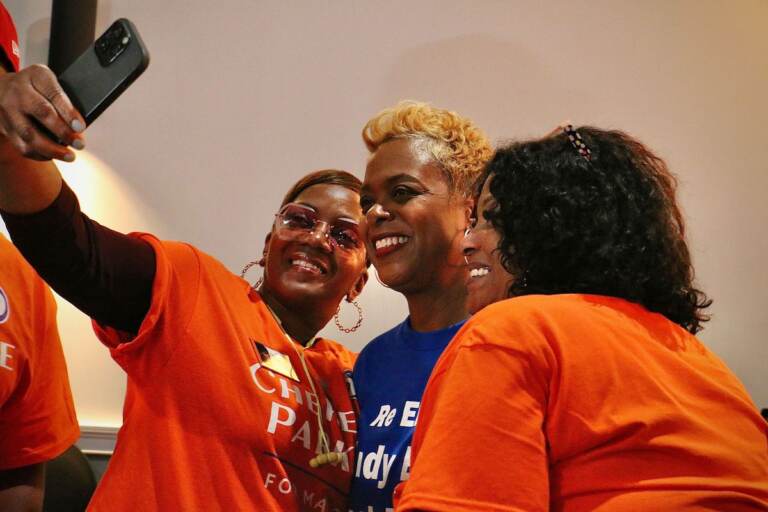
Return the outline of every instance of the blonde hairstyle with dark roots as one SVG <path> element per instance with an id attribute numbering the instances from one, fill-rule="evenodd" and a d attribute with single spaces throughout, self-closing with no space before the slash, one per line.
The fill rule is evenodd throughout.
<path id="1" fill-rule="evenodd" d="M 466 196 L 471 195 L 473 184 L 492 155 L 492 148 L 485 134 L 470 120 L 454 112 L 434 107 L 426 103 L 413 101 L 402 101 L 395 106 L 384 110 L 368 121 L 362 131 L 362 136 L 369 151 L 373 153 L 383 144 L 391 140 L 401 138 L 409 138 L 425 143 L 425 148 L 443 170 L 448 180 L 451 192 Z"/>

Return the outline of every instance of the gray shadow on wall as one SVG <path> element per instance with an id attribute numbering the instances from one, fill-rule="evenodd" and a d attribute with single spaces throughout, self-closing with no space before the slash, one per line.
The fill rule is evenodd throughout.
<path id="1" fill-rule="evenodd" d="M 389 77 L 381 86 L 382 108 L 402 99 L 416 99 L 454 110 L 473 119 L 488 133 L 492 140 L 514 136 L 539 135 L 540 127 L 551 125 L 551 119 L 562 120 L 564 103 L 584 95 L 584 91 L 575 91 L 555 73 L 535 58 L 528 49 L 518 44 L 482 34 L 471 34 L 434 42 L 405 51 L 390 72 Z M 525 127 L 532 127 L 532 133 L 525 133 Z M 555 101 L 541 101 L 551 97 Z"/>
<path id="2" fill-rule="evenodd" d="M 47 64 L 50 41 L 51 16 L 47 16 L 36 21 L 31 24 L 22 38 L 23 51 L 22 56 L 24 66 L 39 63 Z M 94 37 L 98 37 L 112 22 L 111 15 L 112 9 L 110 0 L 102 0 L 98 2 L 97 11 L 97 17 Z"/>
<path id="3" fill-rule="evenodd" d="M 95 37 L 97 37 L 111 25 L 115 20 L 112 14 L 112 0 L 98 0 L 96 23 L 95 32 Z"/>
<path id="4" fill-rule="evenodd" d="M 40 19 L 31 24 L 24 35 L 22 61 L 22 66 L 39 63 L 47 64 L 50 36 L 50 30 L 51 18 L 50 16 Z"/>

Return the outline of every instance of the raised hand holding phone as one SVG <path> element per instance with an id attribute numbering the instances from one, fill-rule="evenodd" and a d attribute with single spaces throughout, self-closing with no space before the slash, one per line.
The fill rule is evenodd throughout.
<path id="1" fill-rule="evenodd" d="M 74 107 L 62 89 L 51 70 L 42 65 L 32 65 L 16 73 L 4 73 L 0 78 L 0 129 L 7 140 L 11 144 L 25 157 L 37 160 L 59 159 L 65 161 L 73 161 L 76 155 L 66 146 L 85 147 L 81 133 L 85 128 L 85 120 Z M 56 142 L 40 129 L 41 126 L 56 137 Z"/>
<path id="2" fill-rule="evenodd" d="M 46 66 L 36 65 L 0 77 L 0 129 L 7 139 L 26 157 L 38 160 L 58 159 L 65 161 L 74 161 L 75 155 L 68 146 L 78 149 L 84 149 L 84 139 L 81 132 L 97 118 L 148 66 L 149 55 L 136 29 L 130 21 L 120 18 L 57 78 Z"/>

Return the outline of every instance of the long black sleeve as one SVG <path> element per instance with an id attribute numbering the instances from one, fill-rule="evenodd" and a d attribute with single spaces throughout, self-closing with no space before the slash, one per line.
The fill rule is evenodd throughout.
<path id="1" fill-rule="evenodd" d="M 100 323 L 129 333 L 136 333 L 150 307 L 152 287 L 155 271 L 155 252 L 147 242 L 116 232 L 97 223 L 82 213 L 77 197 L 64 182 L 59 195 L 53 203 L 43 211 L 29 215 L 16 215 L 0 212 L 13 241 L 20 251 L 46 282 L 63 297 Z"/>

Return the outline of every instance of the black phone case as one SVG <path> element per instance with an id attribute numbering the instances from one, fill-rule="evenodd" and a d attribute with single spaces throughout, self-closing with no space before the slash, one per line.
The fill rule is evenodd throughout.
<path id="1" fill-rule="evenodd" d="M 96 52 L 94 43 L 58 77 L 59 83 L 75 107 L 84 117 L 88 126 L 149 66 L 149 54 L 133 23 L 126 19 L 122 18 L 115 22 L 120 23 L 130 36 L 130 41 L 124 51 L 117 56 L 113 62 L 103 66 Z"/>

